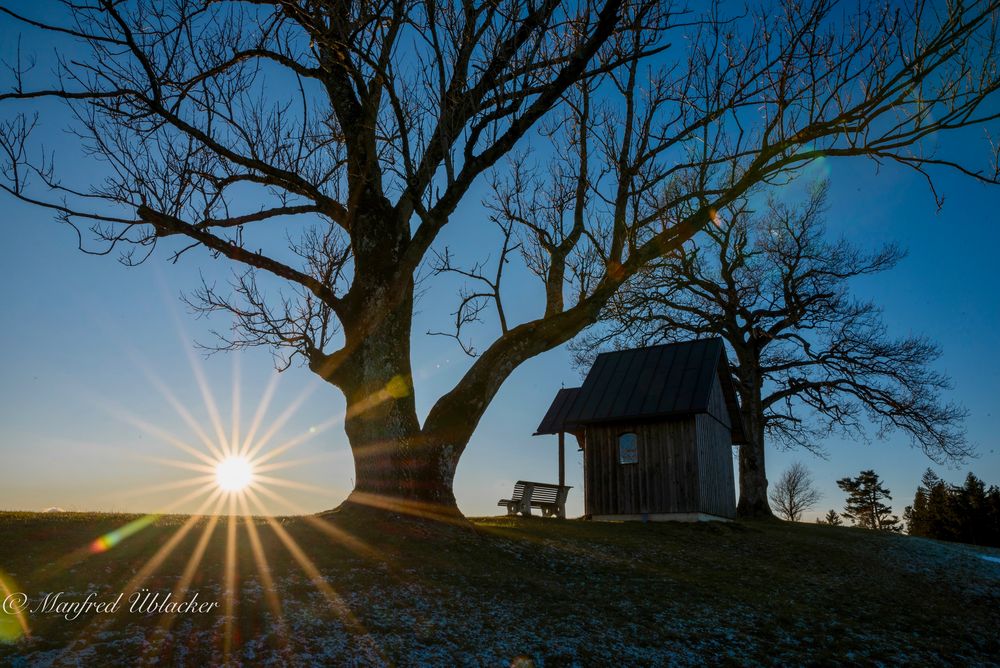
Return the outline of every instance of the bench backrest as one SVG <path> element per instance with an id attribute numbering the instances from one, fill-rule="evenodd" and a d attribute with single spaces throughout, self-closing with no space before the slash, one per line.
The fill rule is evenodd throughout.
<path id="1" fill-rule="evenodd" d="M 555 484 L 526 481 L 516 481 L 514 488 L 514 492 L 512 496 L 512 500 L 519 501 L 523 498 L 524 492 L 527 485 L 531 485 L 531 501 L 539 503 L 558 503 L 565 500 L 565 496 L 570 488 L 569 486 L 562 486 Z"/>

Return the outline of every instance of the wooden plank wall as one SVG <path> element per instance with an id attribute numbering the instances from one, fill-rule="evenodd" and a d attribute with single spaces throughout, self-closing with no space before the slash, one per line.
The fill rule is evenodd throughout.
<path id="1" fill-rule="evenodd" d="M 698 512 L 701 494 L 698 477 L 695 415 L 681 419 L 654 423 L 595 425 L 586 427 L 584 458 L 585 464 L 585 510 L 590 515 Z M 618 435 L 629 431 L 636 432 L 639 452 L 639 462 L 635 464 L 620 464 L 618 460 Z"/>
<path id="2" fill-rule="evenodd" d="M 708 408 L 708 412 L 727 427 L 731 427 L 731 422 L 729 413 L 722 387 L 717 374 L 709 397 Z"/>
<path id="3" fill-rule="evenodd" d="M 730 429 L 720 423 L 709 414 L 700 414 L 695 417 L 699 470 L 700 505 L 702 512 L 729 518 L 735 518 L 736 503 L 732 451 L 732 438 Z"/>

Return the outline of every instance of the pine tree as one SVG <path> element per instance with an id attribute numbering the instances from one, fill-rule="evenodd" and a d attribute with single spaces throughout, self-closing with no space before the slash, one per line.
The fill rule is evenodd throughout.
<path id="1" fill-rule="evenodd" d="M 935 539 L 955 541 L 960 540 L 959 519 L 956 515 L 952 491 L 946 482 L 928 469 L 922 479 L 922 487 L 926 490 L 927 498 L 926 523 L 926 535 Z"/>
<path id="2" fill-rule="evenodd" d="M 987 499 L 986 488 L 983 481 L 970 472 L 967 476 L 964 485 L 954 490 L 954 500 L 955 514 L 960 520 L 956 528 L 961 542 L 976 544 L 982 544 L 988 533 Z"/>
<path id="3" fill-rule="evenodd" d="M 1000 546 L 1000 490 L 995 485 L 987 489 L 985 483 L 971 472 L 967 475 L 964 485 L 958 486 L 948 484 L 929 468 L 924 474 L 915 494 L 913 506 L 907 506 L 904 516 L 909 534 L 942 540 L 962 542 L 984 545 Z"/>
<path id="4" fill-rule="evenodd" d="M 866 528 L 887 531 L 902 531 L 898 516 L 892 514 L 892 507 L 882 502 L 892 498 L 889 490 L 884 487 L 874 470 L 863 470 L 857 478 L 844 478 L 837 481 L 837 485 L 848 494 L 843 516 L 851 520 L 853 524 Z"/>
<path id="5" fill-rule="evenodd" d="M 996 547 L 1000 547 L 1000 488 L 992 484 L 987 493 L 987 511 L 989 519 L 987 537 L 983 544 Z"/>
<path id="6" fill-rule="evenodd" d="M 840 517 L 840 516 L 834 509 L 830 509 L 822 521 L 822 523 L 828 524 L 834 526 L 841 526 L 843 522 Z M 816 522 L 821 522 L 818 518 Z"/>
<path id="7" fill-rule="evenodd" d="M 929 502 L 929 495 L 932 490 L 939 487 L 943 482 L 932 469 L 928 468 L 922 476 L 921 483 L 917 488 L 912 506 L 907 506 L 904 511 L 904 519 L 906 523 L 908 534 L 916 536 L 934 537 L 932 529 L 932 518 L 933 510 Z"/>

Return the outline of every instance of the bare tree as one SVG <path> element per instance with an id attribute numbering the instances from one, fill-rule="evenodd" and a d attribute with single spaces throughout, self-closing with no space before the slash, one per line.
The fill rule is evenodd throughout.
<path id="1" fill-rule="evenodd" d="M 858 156 L 899 163 L 926 173 L 948 167 L 990 183 L 997 180 L 995 163 L 986 171 L 922 149 L 928 135 L 981 124 L 997 116 L 987 105 L 1000 81 L 995 65 L 997 2 L 864 8 L 847 16 L 831 2 L 781 2 L 727 14 L 719 5 L 693 11 L 661 0 L 502 0 L 454 2 L 442 0 L 246 0 L 78 3 L 65 1 L 65 19 L 29 17 L 21 6 L 0 8 L 5 18 L 47 36 L 58 52 L 52 77 L 13 52 L 0 101 L 5 110 L 0 131 L 1 187 L 13 196 L 43 207 L 104 245 L 83 248 L 102 255 L 119 249 L 126 264 L 140 262 L 162 245 L 177 264 L 209 255 L 240 267 L 230 290 L 210 284 L 190 298 L 208 312 L 228 312 L 235 323 L 218 348 L 271 347 L 286 364 L 298 358 L 345 394 L 348 409 L 345 426 L 355 459 L 356 486 L 348 502 L 458 515 L 451 486 L 456 465 L 484 411 L 511 372 L 531 357 L 565 343 L 593 321 L 620 286 L 655 258 L 671 253 L 753 189 L 790 175 L 817 158 Z M 467 292 L 455 315 L 459 327 L 487 314 L 481 303 L 501 302 L 500 275 L 483 273 L 484 258 L 444 256 L 439 237 L 474 184 L 488 180 L 500 196 L 489 203 L 494 219 L 515 230 L 508 256 L 540 276 L 545 298 L 543 311 L 522 321 L 480 327 L 485 343 L 459 338 L 478 355 L 454 387 L 437 399 L 421 424 L 415 408 L 410 353 L 416 277 L 422 268 L 463 269 L 485 290 Z M 97 177 L 81 186 L 65 180 L 50 154 L 36 150 L 36 125 L 49 119 L 48 97 L 64 102 Z"/>
<path id="2" fill-rule="evenodd" d="M 845 240 L 828 240 L 823 215 L 827 193 L 826 183 L 817 183 L 798 207 L 771 197 L 758 214 L 745 201 L 707 230 L 701 239 L 652 264 L 611 300 L 604 313 L 609 325 L 584 338 L 578 347 L 581 362 L 600 346 L 645 344 L 691 337 L 721 336 L 736 360 L 732 370 L 750 443 L 739 450 L 741 516 L 768 516 L 765 443 L 768 438 L 782 447 L 803 447 L 818 453 L 823 439 L 836 431 L 850 438 L 866 438 L 868 424 L 875 423 L 879 437 L 898 429 L 933 459 L 960 459 L 970 453 L 961 425 L 966 410 L 941 400 L 941 393 L 950 386 L 947 378 L 930 368 L 941 352 L 937 345 L 920 336 L 890 337 L 875 303 L 854 299 L 848 290 L 851 278 L 888 271 L 903 257 L 903 251 L 891 244 L 866 253 Z"/>
<path id="3" fill-rule="evenodd" d="M 769 496 L 772 506 L 784 520 L 796 522 L 800 521 L 803 513 L 815 507 L 822 495 L 816 487 L 810 473 L 806 467 L 799 462 L 795 462 L 789 468 L 784 471 L 770 491 Z"/>

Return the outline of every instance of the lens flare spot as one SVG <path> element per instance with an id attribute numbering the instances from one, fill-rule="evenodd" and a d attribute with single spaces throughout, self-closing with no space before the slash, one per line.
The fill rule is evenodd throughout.
<path id="1" fill-rule="evenodd" d="M 105 534 L 94 540 L 90 547 L 90 553 L 99 553 L 107 551 L 125 539 L 152 524 L 160 515 L 151 514 L 132 521 L 121 527 Z"/>
<path id="2" fill-rule="evenodd" d="M 398 399 L 409 396 L 411 392 L 411 384 L 407 377 L 400 375 L 396 375 L 391 379 L 385 388 L 391 398 Z"/>
<path id="3" fill-rule="evenodd" d="M 253 469 L 249 461 L 242 457 L 229 457 L 216 464 L 216 481 L 219 488 L 228 492 L 236 492 L 246 489 L 253 480 Z"/>
<path id="4" fill-rule="evenodd" d="M 2 600 L 0 606 L 0 644 L 12 644 L 25 637 L 30 636 L 30 631 L 24 611 L 28 606 L 27 595 L 20 590 L 9 576 L 0 571 L 0 596 Z"/>

